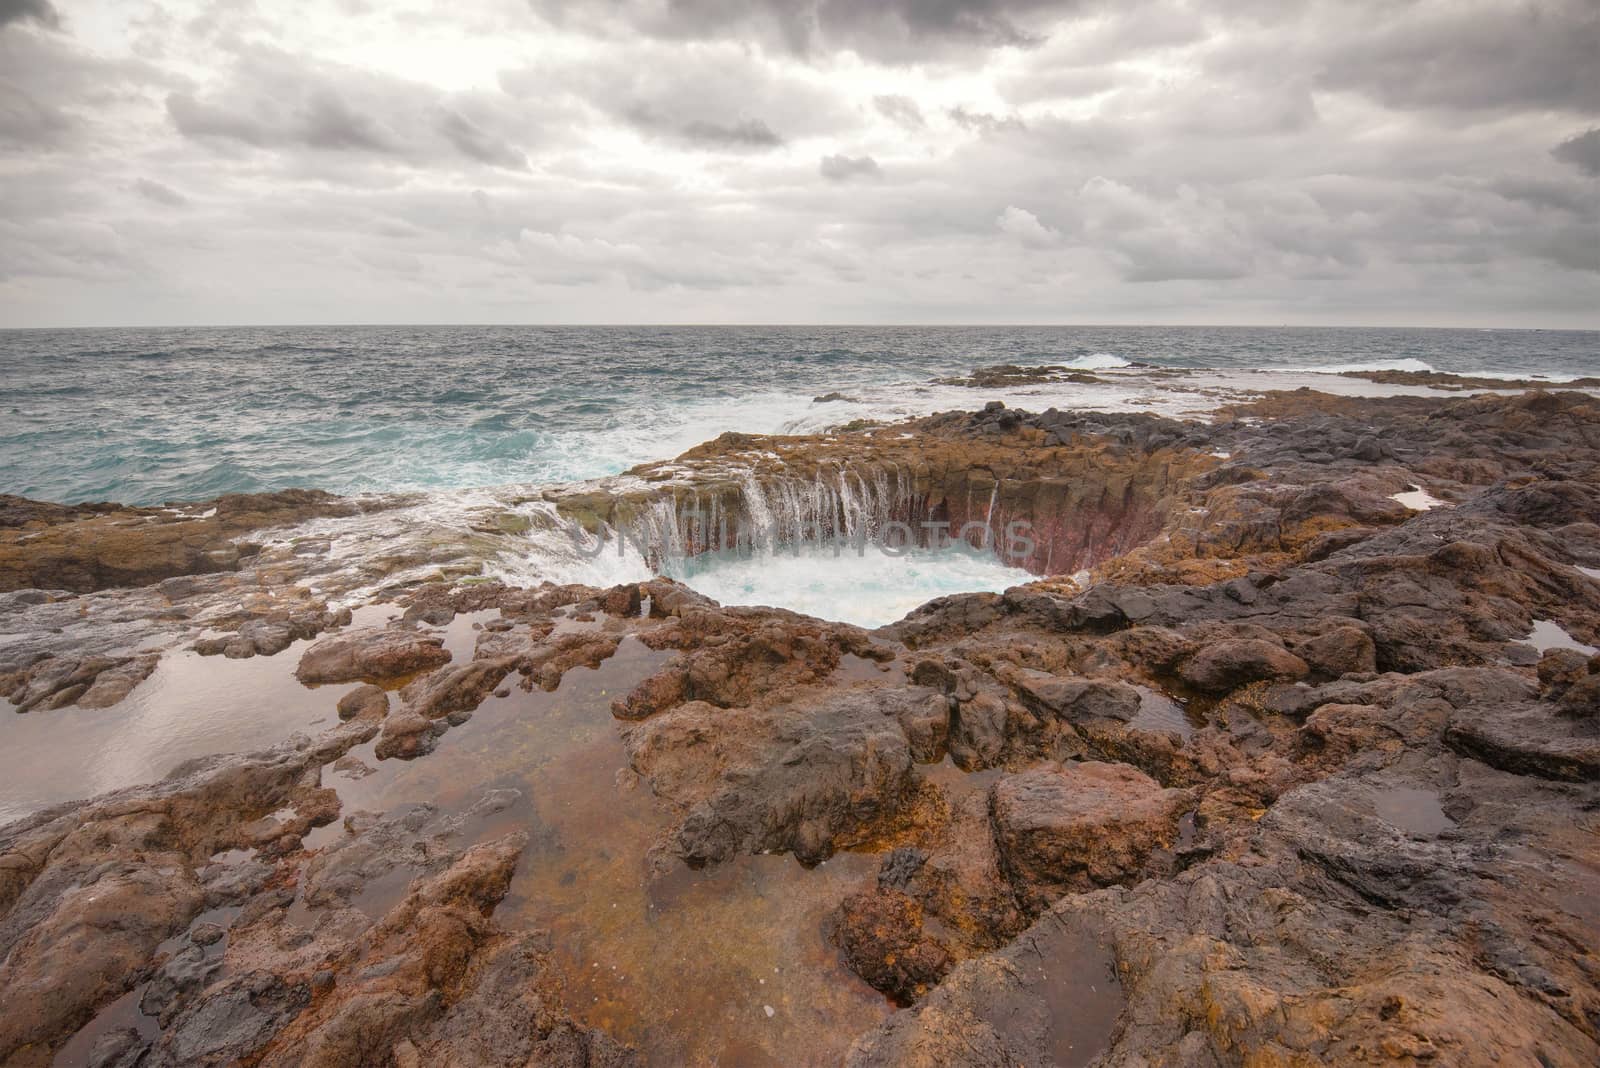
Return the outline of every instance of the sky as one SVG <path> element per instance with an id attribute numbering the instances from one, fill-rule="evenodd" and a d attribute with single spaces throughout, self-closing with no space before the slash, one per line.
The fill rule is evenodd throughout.
<path id="1" fill-rule="evenodd" d="M 1219 0 L 752 0 L 0 0 L 0 326 L 333 323 L 1249 323 L 1600 327 L 1600 5 L 1590 0 Z"/>

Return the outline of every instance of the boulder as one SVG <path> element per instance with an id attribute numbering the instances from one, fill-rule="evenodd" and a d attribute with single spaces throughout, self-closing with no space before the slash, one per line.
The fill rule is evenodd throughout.
<path id="1" fill-rule="evenodd" d="M 1094 762 L 1046 765 L 1001 778 L 992 789 L 990 807 L 1002 865 L 1022 898 L 1040 909 L 1064 893 L 1133 882 L 1150 874 L 1152 855 L 1173 845 L 1179 818 L 1194 800 L 1185 790 L 1165 789 L 1131 765 Z"/>
<path id="2" fill-rule="evenodd" d="M 1376 671 L 1376 647 L 1371 637 L 1361 628 L 1354 626 L 1340 626 L 1327 631 L 1298 645 L 1295 652 L 1308 666 L 1314 676 L 1332 679 L 1351 673 L 1370 673 Z"/>
<path id="3" fill-rule="evenodd" d="M 1235 638 L 1214 642 L 1204 647 L 1182 665 L 1180 676 L 1184 682 L 1202 693 L 1224 694 L 1242 686 L 1261 681 L 1292 681 L 1306 677 L 1312 670 L 1305 660 L 1273 642 L 1252 638 Z"/>
<path id="4" fill-rule="evenodd" d="M 360 681 L 378 682 L 399 678 L 438 667 L 451 661 L 451 654 L 443 648 L 443 638 L 400 628 L 362 628 L 319 640 L 303 653 L 295 674 L 306 685 Z"/>

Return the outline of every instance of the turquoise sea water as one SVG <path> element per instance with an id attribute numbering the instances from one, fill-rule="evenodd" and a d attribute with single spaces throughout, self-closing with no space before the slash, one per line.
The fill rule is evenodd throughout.
<path id="1" fill-rule="evenodd" d="M 1067 363 L 1093 370 L 1126 366 L 1278 370 L 1378 367 L 1564 377 L 1600 374 L 1600 334 L 1586 332 L 1231 328 L 622 327 L 300 327 L 0 331 L 0 491 L 59 501 L 108 500 L 148 504 L 302 485 L 343 492 L 441 488 L 593 478 L 667 456 L 729 429 L 757 432 L 803 431 L 861 416 L 891 416 L 981 403 L 982 393 L 930 390 L 929 380 L 996 363 Z M 828 392 L 847 395 L 844 401 L 818 402 Z"/>

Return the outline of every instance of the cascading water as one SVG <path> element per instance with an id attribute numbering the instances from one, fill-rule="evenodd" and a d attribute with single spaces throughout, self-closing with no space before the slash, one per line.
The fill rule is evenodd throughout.
<path id="1" fill-rule="evenodd" d="M 735 503 L 715 494 L 664 495 L 616 534 L 656 572 L 673 577 L 724 603 L 773 605 L 870 627 L 890 622 L 930 599 L 949 593 L 1001 589 L 1029 580 L 1030 573 L 999 560 L 988 542 L 980 549 L 946 539 L 939 543 L 922 524 L 933 517 L 916 497 L 910 474 L 888 466 L 860 470 L 840 468 L 807 479 L 781 478 L 762 481 L 750 472 L 740 479 Z M 993 516 L 996 498 L 992 493 L 987 515 Z"/>
<path id="2" fill-rule="evenodd" d="M 951 593 L 1003 589 L 1032 579 L 1032 574 L 999 558 L 992 540 L 979 549 L 946 536 L 941 545 L 924 525 L 934 519 L 927 502 L 916 494 L 912 473 L 890 466 L 838 467 L 807 477 L 760 478 L 752 471 L 719 485 L 666 489 L 637 506 L 620 525 L 587 534 L 548 500 L 524 502 L 514 509 L 530 526 L 486 573 L 512 583 L 571 582 L 600 586 L 641 581 L 657 574 L 675 578 L 723 603 L 770 605 L 866 626 L 887 624 L 932 598 Z"/>

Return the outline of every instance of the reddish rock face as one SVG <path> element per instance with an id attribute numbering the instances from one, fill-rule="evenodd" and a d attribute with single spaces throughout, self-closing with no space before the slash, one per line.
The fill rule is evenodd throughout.
<path id="1" fill-rule="evenodd" d="M 19 713 L 37 709 L 51 709 L 73 704 L 86 708 L 107 708 L 116 704 L 154 671 L 160 657 L 154 654 L 127 657 L 47 658 L 12 677 L 8 685 L 0 685 L 0 689 Z"/>
<path id="2" fill-rule="evenodd" d="M 561 493 L 556 499 L 561 512 L 593 531 L 603 522 L 618 530 L 630 530 L 635 519 L 670 497 L 683 544 L 695 552 L 723 548 L 741 522 L 749 522 L 745 499 L 751 476 L 780 496 L 785 486 L 805 491 L 842 485 L 872 500 L 880 521 L 905 524 L 916 543 L 958 538 L 995 548 L 1008 562 L 1038 574 L 1070 573 L 1097 564 L 1154 538 L 1164 528 L 1182 482 L 1216 466 L 1217 459 L 1198 449 L 1177 447 L 1175 438 L 1144 446 L 1079 434 L 1066 423 L 1025 423 L 1016 412 L 996 411 L 969 416 L 954 414 L 916 421 L 916 440 L 905 440 L 900 431 L 790 437 L 729 434 L 698 447 L 669 463 L 643 465 L 628 473 L 637 481 L 673 483 L 666 489 Z M 823 506 L 804 518 L 824 534 L 843 532 L 843 517 Z"/>

